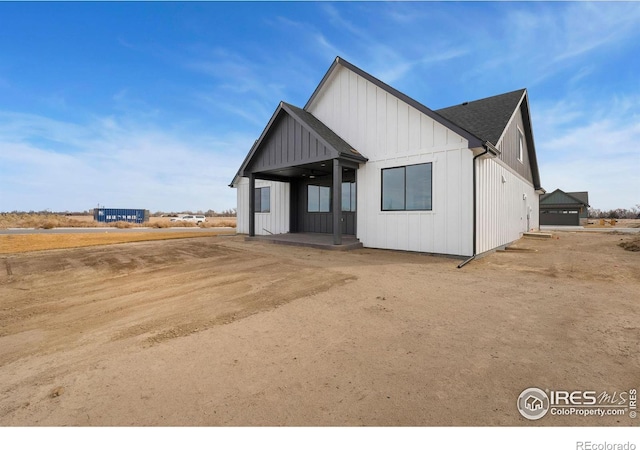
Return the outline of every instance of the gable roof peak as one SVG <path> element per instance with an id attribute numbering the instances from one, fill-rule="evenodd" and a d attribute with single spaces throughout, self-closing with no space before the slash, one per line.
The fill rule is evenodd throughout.
<path id="1" fill-rule="evenodd" d="M 558 204 L 565 204 L 565 202 L 558 202 L 558 199 L 569 199 L 578 204 L 582 204 L 590 208 L 588 201 L 588 191 L 571 192 L 567 192 L 557 187 L 553 192 L 541 195 L 540 200 L 541 203 Z"/>
<path id="2" fill-rule="evenodd" d="M 526 93 L 526 88 L 517 90 L 480 99 L 436 110 L 437 113 L 462 127 L 480 138 L 493 144 L 497 145 L 509 121 L 522 101 Z"/>
<path id="3" fill-rule="evenodd" d="M 461 136 L 467 140 L 469 144 L 469 148 L 477 148 L 482 147 L 486 144 L 480 137 L 451 120 L 437 113 L 414 99 L 399 91 L 344 59 L 338 55 L 308 100 L 303 109 L 307 112 L 333 74 L 339 67 L 343 67 L 368 81 L 374 85 L 433 119 Z"/>

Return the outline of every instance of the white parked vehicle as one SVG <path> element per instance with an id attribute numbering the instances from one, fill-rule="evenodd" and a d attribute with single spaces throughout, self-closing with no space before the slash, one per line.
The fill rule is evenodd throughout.
<path id="1" fill-rule="evenodd" d="M 204 222 L 206 222 L 206 217 L 203 215 L 184 215 L 184 216 L 171 219 L 171 222 L 175 222 L 182 221 L 195 223 L 199 225 L 200 224 Z"/>

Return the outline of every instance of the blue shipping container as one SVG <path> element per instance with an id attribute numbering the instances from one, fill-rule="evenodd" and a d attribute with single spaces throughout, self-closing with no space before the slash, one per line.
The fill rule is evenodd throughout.
<path id="1" fill-rule="evenodd" d="M 106 208 L 94 208 L 94 220 L 105 223 L 121 221 L 136 223 L 149 222 L 149 211 L 144 209 L 128 209 Z"/>

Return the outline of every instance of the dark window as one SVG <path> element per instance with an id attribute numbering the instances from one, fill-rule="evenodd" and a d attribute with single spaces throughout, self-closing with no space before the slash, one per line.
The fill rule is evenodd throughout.
<path id="1" fill-rule="evenodd" d="M 432 210 L 432 163 L 421 164 L 392 168 L 382 170 L 382 211 L 388 211 L 423 210 Z"/>
<path id="2" fill-rule="evenodd" d="M 356 184 L 353 182 L 343 182 L 342 185 L 342 211 L 348 212 L 352 212 L 356 211 Z"/>
<path id="3" fill-rule="evenodd" d="M 255 212 L 260 213 L 265 213 L 270 212 L 270 187 L 264 187 L 260 188 L 255 188 Z"/>
<path id="4" fill-rule="evenodd" d="M 330 212 L 330 207 L 331 191 L 330 187 L 313 185 L 308 185 L 308 205 L 307 212 Z"/>

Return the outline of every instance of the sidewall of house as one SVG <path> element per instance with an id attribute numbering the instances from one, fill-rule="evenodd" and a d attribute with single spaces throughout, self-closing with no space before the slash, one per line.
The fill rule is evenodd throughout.
<path id="1" fill-rule="evenodd" d="M 478 158 L 477 163 L 477 254 L 483 253 L 508 244 L 520 238 L 524 232 L 539 229 L 539 197 L 532 184 L 495 159 L 488 159 Z"/>
<path id="2" fill-rule="evenodd" d="M 420 154 L 412 157 L 390 158 L 378 161 L 370 161 L 358 170 L 357 236 L 366 247 L 468 256 L 473 253 L 472 244 L 473 219 L 472 214 L 472 152 L 466 148 L 460 148 Z M 432 163 L 432 211 L 383 211 L 381 207 L 382 183 L 382 169 L 424 163 Z"/>
<path id="3" fill-rule="evenodd" d="M 261 180 L 256 180 L 256 188 L 265 187 L 270 187 L 270 212 L 266 213 L 255 213 L 255 234 L 259 235 L 280 234 L 289 232 L 290 222 L 290 183 Z M 249 179 L 243 176 L 235 186 L 237 190 L 237 233 L 242 234 L 249 234 Z"/>

